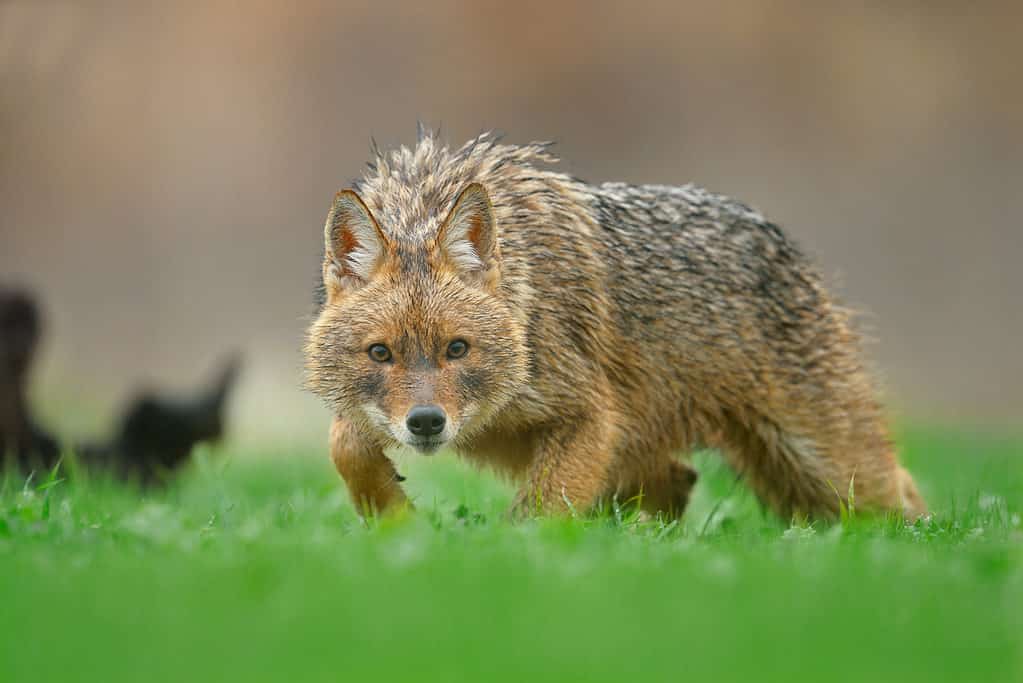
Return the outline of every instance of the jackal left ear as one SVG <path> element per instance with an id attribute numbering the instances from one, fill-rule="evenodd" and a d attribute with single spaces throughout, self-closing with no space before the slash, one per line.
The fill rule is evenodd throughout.
<path id="1" fill-rule="evenodd" d="M 389 248 L 389 243 L 369 209 L 354 190 L 343 190 L 336 195 L 325 225 L 325 238 L 326 256 L 324 264 L 324 283 L 339 290 L 354 288 L 369 281 L 380 264 Z"/>
<path id="2" fill-rule="evenodd" d="M 486 189 L 479 183 L 471 183 L 460 193 L 438 233 L 437 244 L 443 254 L 465 278 L 489 287 L 496 286 L 499 275 L 499 251 L 497 239 L 497 227 L 491 203 Z"/>

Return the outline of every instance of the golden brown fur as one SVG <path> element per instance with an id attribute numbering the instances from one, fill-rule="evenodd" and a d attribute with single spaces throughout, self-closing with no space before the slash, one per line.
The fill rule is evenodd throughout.
<path id="1" fill-rule="evenodd" d="M 469 458 L 493 465 L 522 482 L 517 511 L 586 510 L 608 497 L 639 498 L 646 511 L 675 515 L 682 513 L 697 475 L 678 458 L 698 446 L 716 447 L 765 502 L 782 515 L 835 516 L 853 478 L 857 507 L 921 515 L 926 509 L 908 473 L 899 466 L 849 317 L 826 293 L 815 268 L 775 225 L 739 202 L 693 187 L 591 185 L 544 167 L 555 161 L 544 144 L 504 145 L 487 133 L 452 151 L 424 133 L 415 148 L 377 155 L 362 179 L 336 197 L 325 228 L 324 302 L 305 345 L 309 385 L 334 411 L 331 455 L 359 508 L 378 512 L 407 503 L 386 449 L 405 443 L 427 453 L 444 444 Z M 442 415 L 443 432 L 428 437 L 409 411 L 422 406 Z"/>

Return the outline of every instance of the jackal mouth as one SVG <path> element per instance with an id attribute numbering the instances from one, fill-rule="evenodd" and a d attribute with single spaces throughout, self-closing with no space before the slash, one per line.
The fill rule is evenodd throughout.
<path id="1" fill-rule="evenodd" d="M 434 453 L 447 443 L 447 440 L 443 439 L 415 439 L 407 442 L 407 444 L 422 454 L 426 455 L 430 455 Z"/>

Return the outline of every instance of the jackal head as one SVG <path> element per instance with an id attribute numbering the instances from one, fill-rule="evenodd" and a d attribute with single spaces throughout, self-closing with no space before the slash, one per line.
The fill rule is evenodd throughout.
<path id="1" fill-rule="evenodd" d="M 462 190 L 442 219 L 420 226 L 381 226 L 362 199 L 351 189 L 337 194 L 326 222 L 323 281 L 327 301 L 309 331 L 305 351 L 308 385 L 336 413 L 374 433 L 384 446 L 398 442 L 429 453 L 449 442 L 467 438 L 526 384 L 528 361 L 523 326 L 510 309 L 502 293 L 498 228 L 487 191 L 476 182 Z"/>

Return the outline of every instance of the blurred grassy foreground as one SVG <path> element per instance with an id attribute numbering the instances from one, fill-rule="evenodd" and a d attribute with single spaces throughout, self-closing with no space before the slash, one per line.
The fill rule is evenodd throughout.
<path id="1" fill-rule="evenodd" d="M 508 523 L 502 515 L 513 493 L 506 485 L 451 459 L 404 456 L 400 468 L 420 508 L 416 515 L 367 527 L 358 521 L 323 453 L 199 453 L 193 467 L 168 491 L 148 493 L 80 474 L 48 485 L 45 473 L 28 482 L 7 474 L 0 495 L 0 681 L 424 681 L 725 680 L 888 681 L 1023 681 L 1023 441 L 943 430 L 912 430 L 901 436 L 903 453 L 937 514 L 915 525 L 855 517 L 833 527 L 790 525 L 765 514 L 712 454 L 699 455 L 700 490 L 683 524 L 640 523 L 621 511 L 596 519 Z"/>

